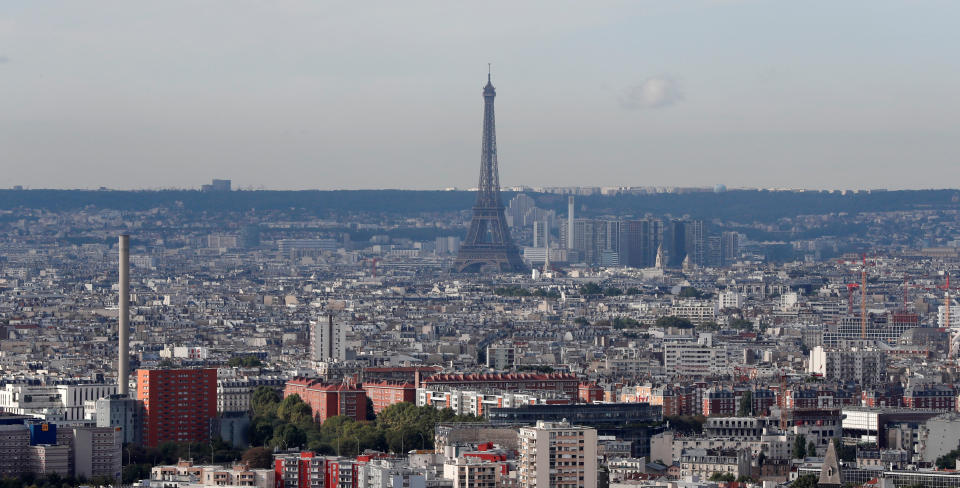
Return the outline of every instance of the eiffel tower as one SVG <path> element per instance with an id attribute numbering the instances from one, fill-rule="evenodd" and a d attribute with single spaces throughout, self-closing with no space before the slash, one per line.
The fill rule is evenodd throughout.
<path id="1" fill-rule="evenodd" d="M 453 266 L 455 272 L 476 272 L 494 270 L 501 272 L 521 272 L 527 270 L 512 240 L 506 222 L 500 191 L 496 150 L 496 142 L 494 108 L 495 91 L 488 72 L 488 83 L 483 87 L 484 110 L 481 163 L 477 200 L 473 208 L 473 216 L 469 230 Z"/>

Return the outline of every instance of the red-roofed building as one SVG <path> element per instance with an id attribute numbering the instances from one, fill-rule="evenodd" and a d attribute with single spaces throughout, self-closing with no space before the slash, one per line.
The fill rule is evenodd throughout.
<path id="1" fill-rule="evenodd" d="M 442 368 L 438 366 L 406 366 L 402 367 L 370 367 L 364 368 L 363 373 L 364 381 L 396 381 L 407 382 L 412 381 L 416 386 L 418 377 L 427 377 L 441 372 Z"/>
<path id="2" fill-rule="evenodd" d="M 284 398 L 291 395 L 296 394 L 311 407 L 315 420 L 321 423 L 330 417 L 341 415 L 360 421 L 366 420 L 366 405 L 367 399 L 365 391 L 357 385 L 339 384 L 324 384 L 321 380 L 305 378 L 297 378 L 287 382 L 284 391 Z"/>
<path id="3" fill-rule="evenodd" d="M 374 413 L 378 414 L 384 409 L 389 406 L 397 403 L 406 402 L 414 403 L 416 400 L 416 387 L 413 383 L 405 382 L 396 382 L 383 381 L 374 383 L 364 383 L 362 387 L 365 392 L 367 397 L 372 404 Z"/>

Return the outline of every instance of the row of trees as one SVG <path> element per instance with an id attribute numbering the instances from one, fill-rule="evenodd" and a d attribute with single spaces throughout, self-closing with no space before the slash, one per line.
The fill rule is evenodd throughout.
<path id="1" fill-rule="evenodd" d="M 494 288 L 493 292 L 495 295 L 503 297 L 533 297 L 556 298 L 560 298 L 560 293 L 556 290 L 551 289 L 535 288 L 531 290 L 525 288 L 518 285 L 509 285 L 507 286 Z"/>
<path id="2" fill-rule="evenodd" d="M 124 483 L 132 483 L 150 476 L 150 470 L 152 466 L 168 464 L 174 464 L 181 459 L 191 459 L 198 463 L 223 463 L 235 461 L 241 459 L 243 452 L 222 441 L 218 436 L 207 443 L 187 443 L 167 442 L 155 447 L 147 447 L 135 445 L 126 445 L 122 451 L 123 469 L 122 476 Z"/>
<path id="3" fill-rule="evenodd" d="M 253 445 L 276 449 L 303 448 L 323 454 L 356 455 L 368 449 L 381 451 L 402 452 L 412 449 L 433 449 L 434 427 L 439 422 L 468 422 L 483 421 L 480 417 L 456 415 L 451 409 L 440 410 L 430 406 L 420 407 L 410 403 L 400 403 L 392 405 L 380 412 L 373 421 L 359 422 L 344 416 L 330 417 L 321 424 L 316 423 L 311 408 L 296 394 L 281 399 L 278 392 L 268 387 L 261 387 L 254 392 L 252 403 L 254 414 L 252 423 L 251 440 Z"/>
<path id="4" fill-rule="evenodd" d="M 579 294 L 585 296 L 599 296 L 597 295 L 608 296 L 635 295 L 643 294 L 641 289 L 635 287 L 631 287 L 624 291 L 623 289 L 611 286 L 607 287 L 603 287 L 596 283 L 591 282 L 580 286 L 578 290 Z"/>

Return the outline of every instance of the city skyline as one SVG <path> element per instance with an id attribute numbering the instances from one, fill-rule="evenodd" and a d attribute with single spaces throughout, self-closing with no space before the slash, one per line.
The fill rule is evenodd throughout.
<path id="1" fill-rule="evenodd" d="M 193 187 L 194 181 L 223 176 L 239 187 L 287 189 L 472 187 L 477 149 L 477 80 L 490 61 L 501 97 L 500 147 L 504 185 L 605 186 L 627 181 L 635 185 L 838 188 L 926 188 L 959 186 L 960 168 L 952 161 L 958 129 L 952 121 L 960 102 L 952 95 L 960 70 L 948 62 L 957 35 L 947 21 L 958 7 L 948 2 L 868 2 L 775 4 L 747 1 L 702 1 L 674 5 L 614 2 L 585 6 L 532 4 L 521 8 L 430 5 L 365 7 L 301 3 L 267 7 L 256 4 L 110 4 L 109 17 L 89 6 L 11 2 L 0 9 L 0 84 L 6 93 L 0 113 L 0 142 L 7 181 L 33 188 L 144 188 Z"/>

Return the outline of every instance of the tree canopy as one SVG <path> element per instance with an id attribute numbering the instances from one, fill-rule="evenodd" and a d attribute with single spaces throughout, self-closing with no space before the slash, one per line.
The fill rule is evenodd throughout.
<path id="1" fill-rule="evenodd" d="M 290 395 L 280 400 L 276 391 L 262 386 L 254 394 L 253 400 L 254 416 L 251 427 L 251 441 L 253 445 L 268 448 L 285 448 L 300 447 L 323 454 L 356 455 L 368 449 L 397 452 L 413 449 L 429 449 L 433 447 L 435 425 L 440 422 L 458 422 L 483 421 L 481 417 L 456 415 L 451 409 L 439 409 L 429 406 L 420 407 L 408 402 L 394 404 L 381 411 L 373 421 L 359 422 L 344 416 L 330 417 L 321 424 L 317 423 L 309 406 L 296 395 Z"/>
<path id="2" fill-rule="evenodd" d="M 694 328 L 694 324 L 689 320 L 673 316 L 664 316 L 666 317 L 661 317 L 656 320 L 655 325 L 656 327 L 665 328 L 671 327 L 678 328 Z"/>

